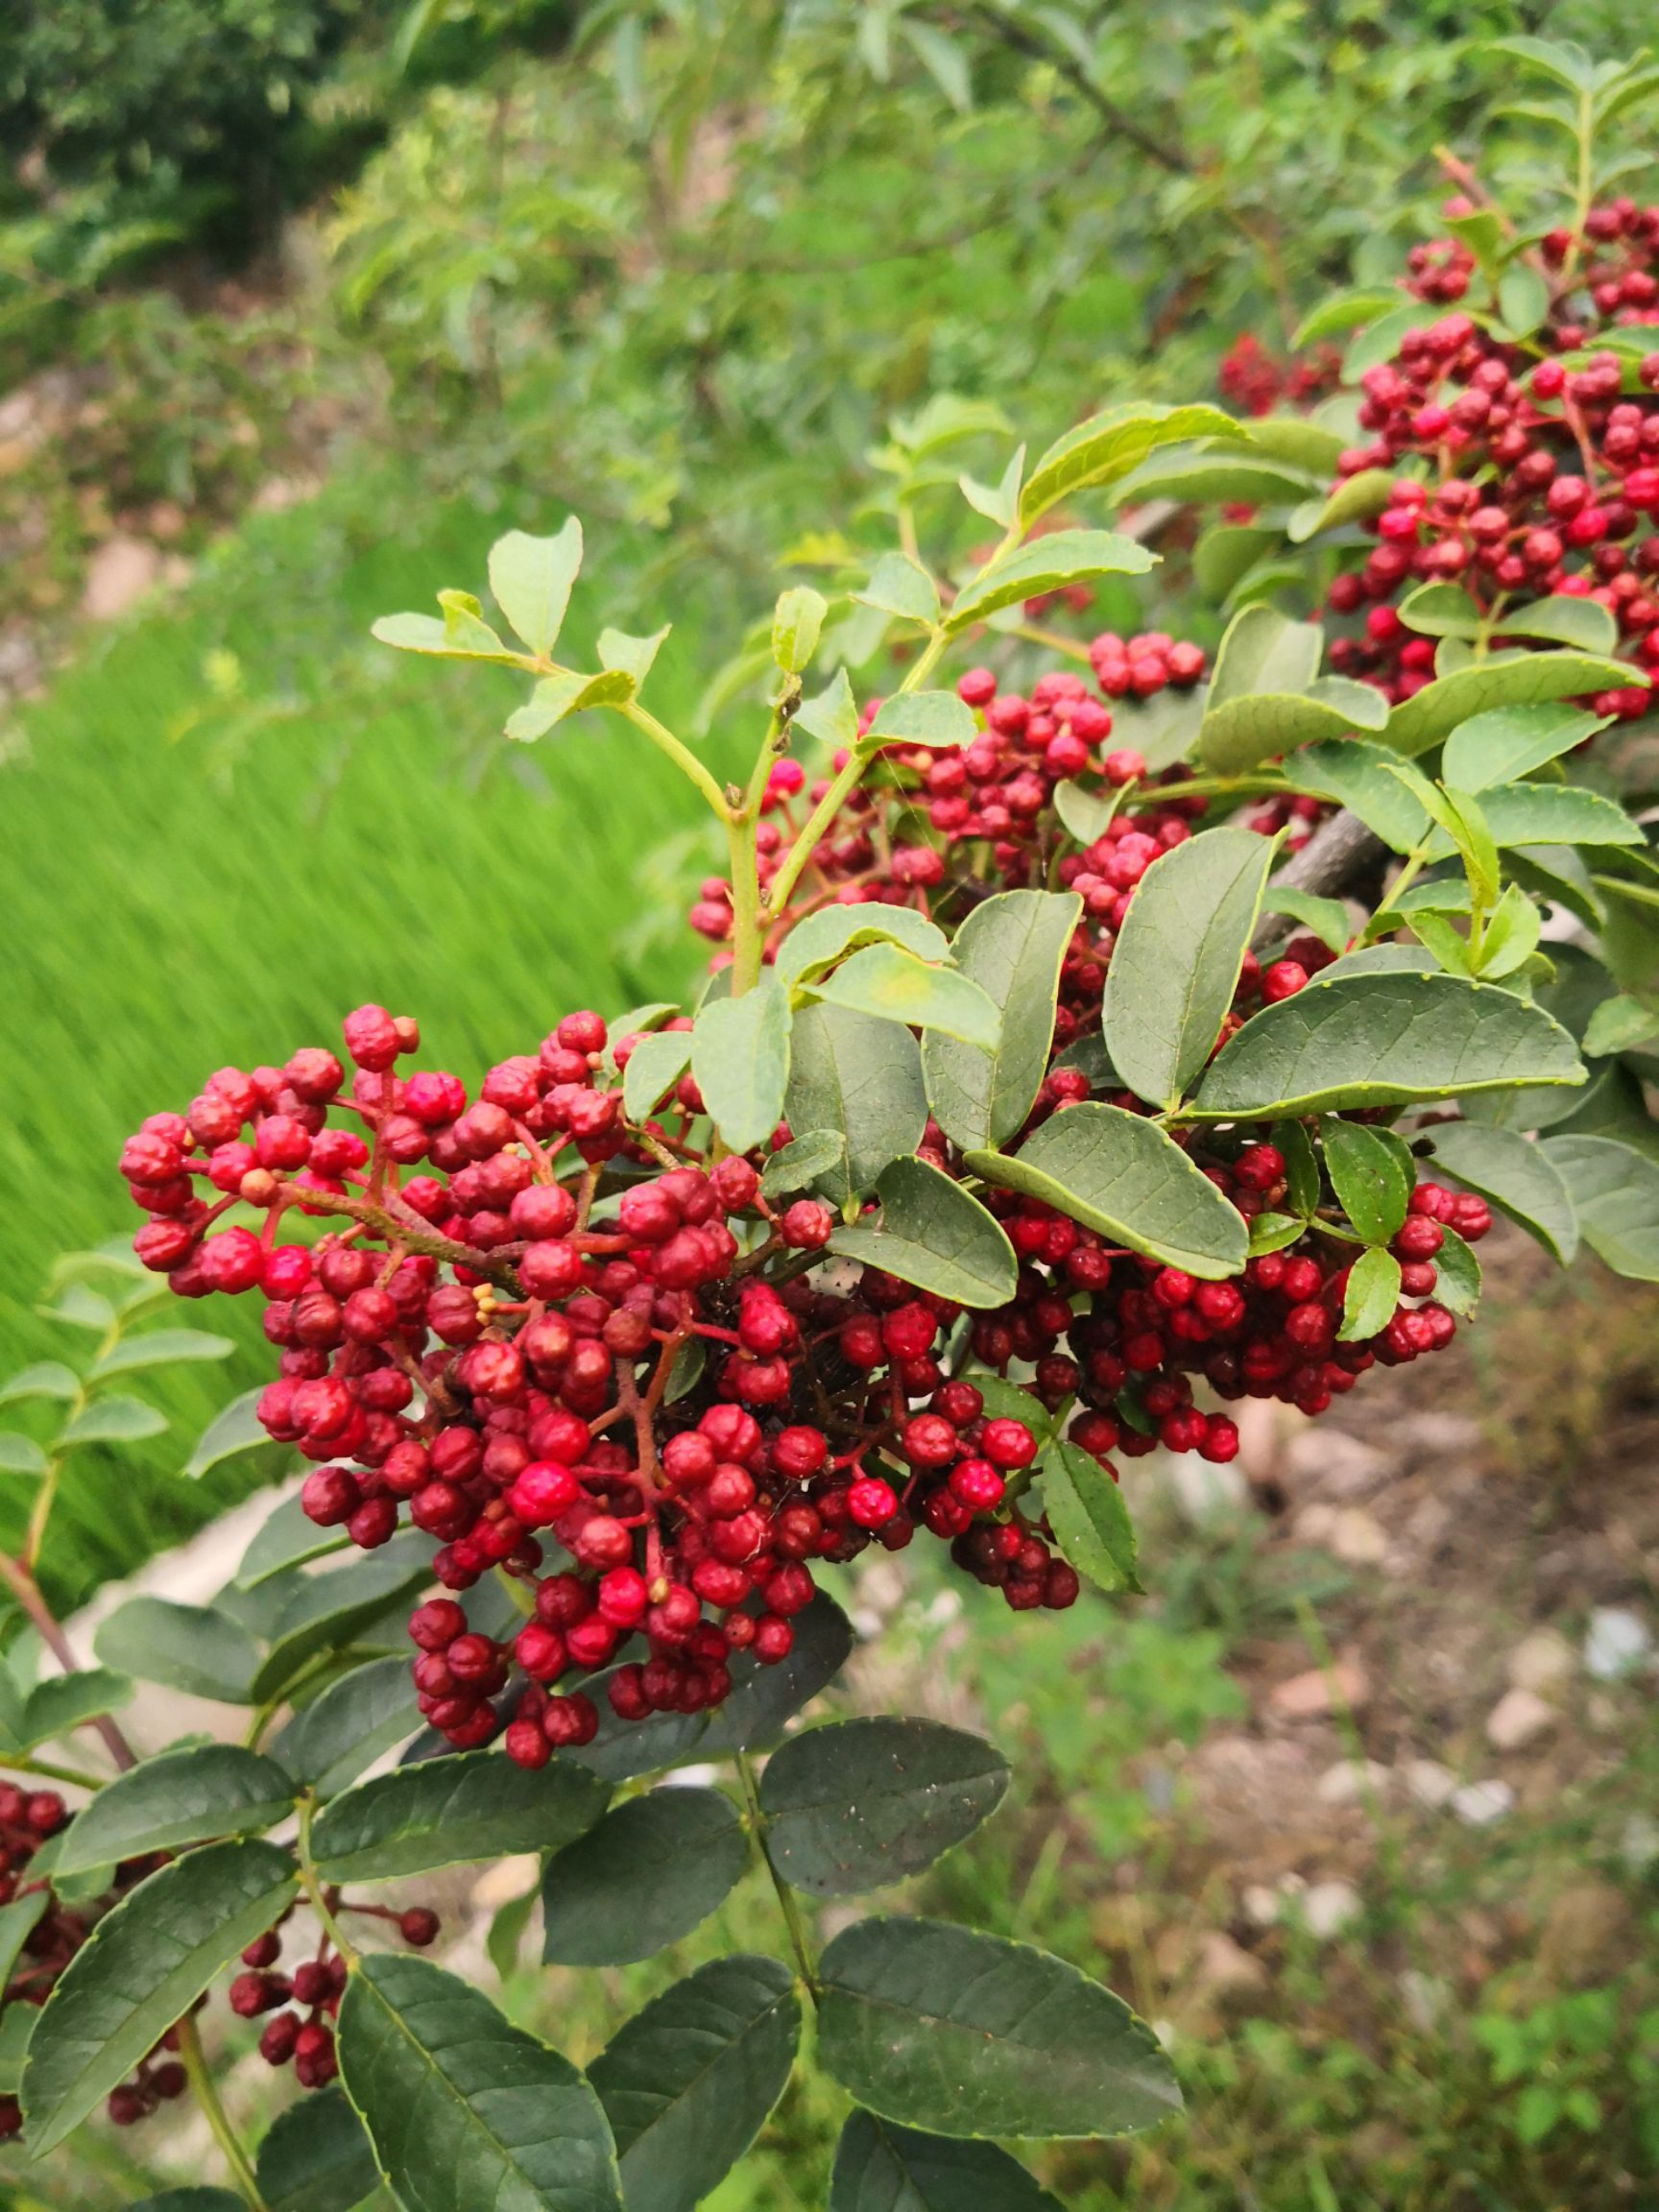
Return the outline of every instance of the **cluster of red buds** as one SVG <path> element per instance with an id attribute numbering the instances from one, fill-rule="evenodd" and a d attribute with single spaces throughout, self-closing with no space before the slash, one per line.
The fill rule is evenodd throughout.
<path id="1" fill-rule="evenodd" d="M 1223 355 L 1218 368 L 1218 384 L 1222 395 L 1242 416 L 1262 418 L 1282 407 L 1309 406 L 1329 393 L 1338 381 L 1341 354 L 1331 345 L 1319 346 L 1303 359 L 1283 359 L 1269 354 L 1254 332 L 1238 335 Z"/>
<path id="2" fill-rule="evenodd" d="M 1461 585 L 1478 615 L 1512 617 L 1538 599 L 1559 596 L 1592 598 L 1614 617 L 1623 653 L 1659 669 L 1659 209 L 1623 198 L 1592 210 L 1581 233 L 1549 231 L 1530 252 L 1549 295 L 1548 313 L 1523 344 L 1455 306 L 1438 321 L 1406 332 L 1394 356 L 1364 371 L 1359 423 L 1369 439 L 1341 455 L 1338 482 L 1369 469 L 1401 470 L 1374 525 L 1377 541 L 1359 565 L 1335 577 L 1329 611 L 1357 623 L 1329 648 L 1332 668 L 1375 684 L 1397 702 L 1433 680 L 1436 641 L 1400 619 L 1400 599 L 1427 581 Z M 1456 240 L 1414 248 L 1404 288 L 1412 299 L 1450 306 L 1466 296 L 1477 271 L 1473 253 Z M 1651 710 L 1654 692 L 1628 685 L 1594 696 L 1596 712 L 1631 720 Z M 1608 335 L 1651 325 L 1653 349 L 1612 349 Z"/>
<path id="3" fill-rule="evenodd" d="M 270 2014 L 257 2044 L 261 2056 L 274 2068 L 292 2064 L 301 2089 L 325 2088 L 338 2074 L 334 2024 L 347 1980 L 347 1965 L 325 1936 L 314 1955 L 296 1963 L 290 1972 L 280 1970 L 282 1940 L 279 1924 L 249 1943 L 241 1955 L 244 1971 L 231 1982 L 228 1995 L 231 2009 L 241 2018 L 252 2019 Z M 330 1912 L 351 1911 L 391 1923 L 409 1945 L 423 1949 L 435 1941 L 441 1926 L 438 1915 L 425 1907 L 398 1911 L 380 1906 L 344 1904 L 337 1891 L 327 1894 Z"/>

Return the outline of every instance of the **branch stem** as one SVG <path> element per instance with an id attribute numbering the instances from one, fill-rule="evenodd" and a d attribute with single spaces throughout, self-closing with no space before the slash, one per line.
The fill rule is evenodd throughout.
<path id="1" fill-rule="evenodd" d="M 767 1822 L 761 1807 L 753 1765 L 746 1750 L 739 1749 L 735 1755 L 736 1768 L 748 1809 L 753 1837 L 771 1882 L 781 1912 L 797 1968 L 814 2006 L 818 2000 L 820 1984 L 809 1936 L 797 1896 L 773 1863 L 767 1840 Z"/>
<path id="2" fill-rule="evenodd" d="M 180 2055 L 190 2088 L 226 2160 L 238 2192 L 245 2198 L 252 2212 L 267 2212 L 252 2168 L 225 2109 L 204 2054 L 195 2018 L 188 2014 L 179 2027 Z"/>

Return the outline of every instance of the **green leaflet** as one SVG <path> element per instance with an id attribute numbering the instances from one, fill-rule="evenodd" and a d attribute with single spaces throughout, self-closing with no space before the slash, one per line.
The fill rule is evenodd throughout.
<path id="1" fill-rule="evenodd" d="M 1513 1131 L 1479 1122 L 1441 1124 L 1431 1132 L 1434 1144 L 1433 1169 L 1475 1191 L 1527 1231 L 1562 1264 L 1570 1264 L 1577 1252 L 1578 1222 L 1568 1184 L 1546 1149 Z"/>
<path id="2" fill-rule="evenodd" d="M 1014 1294 L 1019 1267 L 1007 1236 L 994 1216 L 958 1183 L 926 1161 L 901 1158 L 884 1169 L 876 1186 L 881 1213 L 876 1225 L 862 1220 L 837 1228 L 830 1240 L 831 1251 L 880 1268 L 917 1286 L 974 1308 L 990 1309 L 1006 1303 Z"/>
<path id="3" fill-rule="evenodd" d="M 992 1743 L 958 1729 L 918 1719 L 868 1718 L 831 1723 L 793 1737 L 769 1761 L 759 1786 L 769 1857 L 785 1881 L 817 1895 L 844 1895 L 896 1882 L 922 1870 L 975 1830 L 998 1807 L 1008 1786 L 1008 1764 Z"/>
<path id="4" fill-rule="evenodd" d="M 1104 1591 L 1141 1593 L 1135 1532 L 1118 1485 L 1096 1458 L 1081 1448 L 1055 1438 L 1045 1449 L 1040 1458 L 1044 1504 L 1058 1546 L 1070 1565 Z"/>
<path id="5" fill-rule="evenodd" d="M 959 928 L 951 950 L 962 974 L 984 991 L 1002 1016 L 998 1040 L 991 1049 L 965 1044 L 935 1030 L 923 1043 L 923 1065 L 929 1104 L 948 1135 L 963 1149 L 996 1147 L 1006 1142 L 1023 1123 L 1041 1085 L 1052 1038 L 1061 966 L 1082 910 L 1078 896 L 1023 890 L 998 894 L 978 903 Z"/>

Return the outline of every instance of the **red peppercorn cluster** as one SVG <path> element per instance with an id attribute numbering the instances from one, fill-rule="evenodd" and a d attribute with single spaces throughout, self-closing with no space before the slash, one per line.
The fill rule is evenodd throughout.
<path id="1" fill-rule="evenodd" d="M 1623 652 L 1659 668 L 1659 209 L 1623 198 L 1593 209 L 1580 235 L 1559 228 L 1540 239 L 1533 257 L 1550 289 L 1549 312 L 1526 345 L 1505 342 L 1465 311 L 1406 333 L 1394 357 L 1363 372 L 1359 422 L 1369 439 L 1340 456 L 1338 483 L 1368 469 L 1402 469 L 1374 526 L 1377 541 L 1359 565 L 1334 579 L 1329 611 L 1358 622 L 1329 648 L 1332 668 L 1375 684 L 1399 702 L 1433 679 L 1437 640 L 1402 622 L 1397 602 L 1423 582 L 1456 583 L 1469 592 L 1476 613 L 1511 615 L 1542 597 L 1593 598 L 1614 616 Z M 1449 240 L 1412 249 L 1404 289 L 1426 303 L 1452 303 L 1468 294 L 1477 264 L 1465 246 Z M 1597 712 L 1631 720 L 1650 710 L 1652 692 L 1633 685 L 1596 695 Z M 1653 325 L 1654 349 L 1639 356 L 1598 344 L 1609 331 Z"/>
<path id="2" fill-rule="evenodd" d="M 12 1783 L 0 1783 L 0 1905 L 45 1890 L 48 1906 L 23 1941 L 0 2000 L 0 2004 L 41 2007 L 99 1919 L 159 1863 L 153 1859 L 126 1863 L 117 1869 L 114 1885 L 108 1894 L 71 1909 L 55 1898 L 44 1876 L 32 1878 L 32 1863 L 42 1845 L 64 1826 L 68 1815 L 62 1799 L 55 1791 L 27 1792 Z M 136 2067 L 132 2079 L 112 2091 L 107 2102 L 108 2116 L 117 2125 L 130 2126 L 183 2093 L 185 2073 L 177 2058 L 178 2034 L 172 2029 Z M 21 2130 L 23 2117 L 15 2096 L 0 2097 L 0 2140 L 12 2139 Z"/>
<path id="3" fill-rule="evenodd" d="M 1244 416 L 1262 417 L 1285 405 L 1310 405 L 1332 390 L 1339 378 L 1341 354 L 1330 345 L 1318 346 L 1303 360 L 1286 360 L 1270 355 L 1255 333 L 1247 332 L 1238 336 L 1223 354 L 1217 371 L 1220 394 Z"/>
<path id="4" fill-rule="evenodd" d="M 284 1973 L 279 1965 L 283 1946 L 279 1924 L 247 1945 L 241 1955 L 244 1971 L 233 1980 L 228 1992 L 231 2009 L 242 2019 L 270 2015 L 259 2038 L 259 2055 L 275 2068 L 292 2064 L 301 2089 L 325 2088 L 338 2074 L 334 2024 L 347 1980 L 346 1964 L 325 1936 L 317 1952 Z M 404 1941 L 419 1949 L 432 1944 L 440 1931 L 439 1917 L 427 1908 L 411 1908 L 399 1912 L 384 1907 L 344 1904 L 336 1891 L 327 1897 L 330 1911 L 351 1911 L 394 1924 Z"/>

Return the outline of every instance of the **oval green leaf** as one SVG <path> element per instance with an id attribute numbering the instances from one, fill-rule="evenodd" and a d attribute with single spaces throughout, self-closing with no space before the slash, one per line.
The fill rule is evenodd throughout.
<path id="1" fill-rule="evenodd" d="M 257 1647 L 245 1629 L 226 1614 L 211 1608 L 183 1605 L 146 1595 L 129 1600 L 98 1627 L 93 1647 L 104 1663 L 125 1673 L 201 1696 L 231 1703 L 248 1703 L 259 1660 Z"/>
<path id="2" fill-rule="evenodd" d="M 774 977 L 764 976 L 740 998 L 714 1000 L 700 1013 L 692 1038 L 691 1071 L 709 1112 L 727 1145 L 735 1153 L 747 1152 L 770 1137 L 782 1116 L 790 1061 L 791 1008 L 787 993 Z"/>
<path id="3" fill-rule="evenodd" d="M 776 1960 L 742 1955 L 712 1961 L 661 1994 L 621 2028 L 589 2071 L 614 2132 L 629 2212 L 691 2212 L 753 2143 L 788 2080 L 799 2038 L 801 2010 L 790 1973 Z"/>
<path id="4" fill-rule="evenodd" d="M 1073 1568 L 1104 1592 L 1142 1594 L 1143 1587 L 1138 1575 L 1138 1547 L 1132 1521 L 1118 1483 L 1098 1459 L 1079 1447 L 1054 1438 L 1044 1450 L 1040 1461 L 1044 1505 L 1060 1551 Z"/>
<path id="5" fill-rule="evenodd" d="M 346 1548 L 350 1542 L 342 1530 L 322 1527 L 305 1514 L 301 1497 L 297 1494 L 284 1499 L 264 1522 L 248 1546 L 237 1568 L 233 1585 L 240 1591 L 250 1591 L 287 1570 Z"/>
<path id="6" fill-rule="evenodd" d="M 1385 735 L 1388 745 L 1411 757 L 1427 750 L 1475 715 L 1502 707 L 1551 702 L 1644 682 L 1644 672 L 1618 661 L 1569 651 L 1502 653 L 1438 679 L 1390 710 Z"/>
<path id="7" fill-rule="evenodd" d="M 32 2037 L 21 2089 L 31 2152 L 38 2159 L 54 2148 L 117 2085 L 247 1944 L 276 1922 L 298 1891 L 289 1855 L 263 1841 L 217 1843 L 170 1863 L 133 1889 L 100 1922 L 61 1975 Z"/>
<path id="8" fill-rule="evenodd" d="M 1324 1123 L 1322 1137 L 1325 1163 L 1334 1192 L 1352 1225 L 1367 1244 L 1386 1244 L 1397 1235 L 1406 1218 L 1415 1176 L 1411 1156 L 1403 1141 L 1389 1132 L 1360 1123 L 1333 1118 Z"/>
<path id="9" fill-rule="evenodd" d="M 1571 1264 L 1578 1247 L 1578 1223 L 1572 1195 L 1557 1165 L 1544 1148 L 1513 1131 L 1480 1122 L 1439 1124 L 1432 1131 L 1435 1168 L 1484 1198 L 1528 1233 L 1562 1264 Z"/>
<path id="10" fill-rule="evenodd" d="M 974 1831 L 998 1806 L 1009 1783 L 1007 1763 L 992 1743 L 966 1732 L 920 1719 L 866 1718 L 831 1723 L 794 1737 L 773 1755 L 761 1778 L 760 1800 L 767 1820 L 766 1848 L 772 1863 L 787 1884 L 824 1897 L 851 1894 L 902 1880 L 922 1870 Z"/>
<path id="11" fill-rule="evenodd" d="M 610 1790 L 586 1768 L 559 1759 L 539 1770 L 522 1769 L 496 1751 L 479 1751 L 425 1760 L 375 1778 L 334 1799 L 319 1815 L 312 1833 L 312 1856 L 328 1882 L 391 1878 L 517 1852 L 555 1849 L 584 1833 L 602 1815 Z"/>
<path id="12" fill-rule="evenodd" d="M 94 1364 L 89 1377 L 95 1382 L 115 1374 L 132 1372 L 165 1364 L 224 1359 L 235 1347 L 230 1337 L 186 1329 L 162 1329 L 119 1341 Z"/>
<path id="13" fill-rule="evenodd" d="M 233 1744 L 210 1743 L 166 1753 L 142 1763 L 110 1782 L 80 1812 L 65 1835 L 55 1866 L 59 1875 L 74 1875 L 213 1838 L 257 1834 L 294 1812 L 293 1781 L 273 1759 Z"/>
<path id="14" fill-rule="evenodd" d="M 907 1026 L 940 1030 L 970 1045 L 993 1048 L 999 1035 L 1000 1012 L 984 991 L 950 967 L 930 965 L 891 942 L 868 945 L 809 987 L 821 1001 Z"/>
<path id="15" fill-rule="evenodd" d="M 135 1688 L 130 1676 L 103 1667 L 83 1668 L 68 1675 L 45 1676 L 29 1694 L 22 1714 L 21 1747 L 28 1750 L 52 1739 L 60 1739 L 88 1720 L 122 1708 L 132 1700 Z"/>
<path id="16" fill-rule="evenodd" d="M 965 1162 L 974 1174 L 1032 1196 L 1136 1251 L 1206 1279 L 1221 1280 L 1240 1270 L 1248 1251 L 1244 1220 L 1166 1133 L 1146 1118 L 1112 1106 L 1088 1101 L 1057 1113 L 1028 1139 L 1018 1155 L 974 1151 Z"/>
<path id="17" fill-rule="evenodd" d="M 830 966 L 864 945 L 886 941 L 903 946 L 926 961 L 943 961 L 951 957 L 951 947 L 941 928 L 912 908 L 889 906 L 874 902 L 854 906 L 830 905 L 805 918 L 787 934 L 778 953 L 773 973 L 786 989 L 800 978 Z"/>
<path id="18" fill-rule="evenodd" d="M 59 1450 L 107 1442 L 136 1442 L 164 1431 L 168 1425 L 164 1415 L 143 1402 L 125 1394 L 114 1394 L 92 1401 L 62 1429 L 56 1442 Z"/>
<path id="19" fill-rule="evenodd" d="M 1049 446 L 1034 465 L 1019 502 L 1020 522 L 1026 529 L 1052 506 L 1080 492 L 1111 485 L 1129 473 L 1158 445 L 1210 437 L 1241 438 L 1248 434 L 1218 409 L 1205 404 L 1161 407 L 1131 403 L 1105 411 L 1073 428 Z"/>
<path id="20" fill-rule="evenodd" d="M 270 1647 L 252 1680 L 254 1700 L 265 1702 L 283 1691 L 304 1666 L 317 1655 L 345 1647 L 404 1596 L 431 1580 L 430 1547 L 413 1530 L 404 1538 L 396 1538 L 381 1551 L 326 1573 L 301 1576 L 271 1630 Z"/>
<path id="21" fill-rule="evenodd" d="M 1607 1138 L 1567 1135 L 1545 1140 L 1543 1149 L 1565 1182 L 1575 1207 L 1582 1239 L 1614 1273 L 1635 1280 L 1659 1281 L 1659 1163 L 1627 1144 Z"/>
<path id="22" fill-rule="evenodd" d="M 1609 719 L 1561 702 L 1498 709 L 1472 716 L 1450 734 L 1442 757 L 1442 776 L 1452 787 L 1479 795 L 1492 786 L 1513 782 L 1567 752 L 1608 726 Z"/>
<path id="23" fill-rule="evenodd" d="M 1007 2153 L 989 2142 L 956 2141 L 894 2125 L 856 2109 L 847 2122 L 838 2144 L 830 2186 L 829 2212 L 1061 2212 L 1060 2203 Z"/>
<path id="24" fill-rule="evenodd" d="M 408 1664 L 401 1656 L 388 1656 L 355 1668 L 336 1680 L 291 1719 L 273 1743 L 273 1752 L 287 1771 L 325 1800 L 345 1788 L 375 1760 L 416 1733 L 421 1721 Z"/>
<path id="25" fill-rule="evenodd" d="M 992 1309 L 1008 1303 L 1018 1282 L 1018 1262 L 1005 1232 L 992 1214 L 961 1186 L 933 1165 L 915 1158 L 896 1160 L 878 1178 L 879 1219 L 837 1227 L 830 1239 L 830 1251 L 879 1268 L 920 1287 L 974 1309 Z"/>
<path id="26" fill-rule="evenodd" d="M 257 1418 L 256 1407 L 261 1392 L 257 1387 L 234 1399 L 204 1430 L 183 1469 L 185 1477 L 195 1480 L 227 1458 L 272 1444 L 269 1434 Z"/>
<path id="27" fill-rule="evenodd" d="M 614 1808 L 586 1833 L 551 1857 L 543 1875 L 544 1962 L 579 1966 L 622 1965 L 643 1960 L 686 1936 L 718 1907 L 748 1864 L 749 1845 L 741 1819 L 730 1799 L 713 1788 L 663 1787 Z"/>
<path id="28" fill-rule="evenodd" d="M 534 655 L 547 657 L 560 635 L 571 589 L 583 559 L 583 531 L 579 519 L 572 515 L 554 537 L 536 537 L 520 531 L 508 532 L 491 547 L 488 564 L 491 590 L 512 629 Z"/>
<path id="29" fill-rule="evenodd" d="M 306 2095 L 276 2119 L 258 2149 L 255 2178 L 266 2212 L 353 2212 L 378 2187 L 379 2176 L 373 2150 L 361 2123 L 342 2090 L 334 2087 Z"/>
<path id="30" fill-rule="evenodd" d="M 1364 1250 L 1350 1270 L 1344 1295 L 1343 1316 L 1336 1334 L 1341 1341 L 1366 1341 L 1378 1335 L 1392 1318 L 1399 1304 L 1402 1283 L 1400 1263 L 1391 1254 L 1378 1245 Z"/>
<path id="31" fill-rule="evenodd" d="M 1175 1107 L 1209 1059 L 1233 998 L 1274 856 L 1273 841 L 1246 829 L 1221 829 L 1190 838 L 1155 860 L 1138 885 L 1116 944 L 1104 1019 L 1105 1045 L 1121 1080 L 1141 1097 L 1166 1110 Z"/>
<path id="32" fill-rule="evenodd" d="M 1082 910 L 1078 895 L 1021 890 L 994 895 L 975 907 L 959 928 L 952 949 L 960 973 L 983 990 L 1002 1016 L 998 1043 L 989 1050 L 930 1031 L 923 1043 L 923 1067 L 929 1103 L 943 1129 L 963 1150 L 998 1147 L 1018 1132 L 1031 1109 L 1044 1076 L 1052 1039 L 1061 967 Z"/>
<path id="33" fill-rule="evenodd" d="M 1503 990 L 1441 974 L 1351 974 L 1330 981 L 1328 970 L 1294 997 L 1265 1009 L 1248 1021 L 1213 1063 L 1193 1103 L 1196 1117 L 1207 1119 L 1275 1117 L 1390 1105 L 1529 1085 L 1576 1085 L 1586 1078 L 1571 1035 L 1542 1010 Z"/>
<path id="34" fill-rule="evenodd" d="M 340 2009 L 338 2049 L 342 2081 L 371 2138 L 379 2166 L 407 2212 L 475 2212 L 485 2205 L 506 2212 L 624 2212 L 611 2129 L 595 2092 L 567 2058 L 512 2024 L 475 1988 L 421 1959 L 385 1955 L 367 1958 L 350 1979 Z"/>
<path id="35" fill-rule="evenodd" d="M 972 743 L 979 732 L 974 713 L 952 690 L 895 694 L 883 702 L 860 744 L 867 749 L 893 742 L 909 742 L 933 747 L 959 747 Z"/>
<path id="36" fill-rule="evenodd" d="M 1106 2137 L 1152 2126 L 1181 2106 L 1173 2071 L 1151 2030 L 1111 1992 L 1064 1962 L 1038 1950 L 959 1927 L 923 1920 L 871 1919 L 842 1932 L 822 1954 L 818 2060 L 860 2103 L 883 2117 L 954 2136 Z"/>
<path id="37" fill-rule="evenodd" d="M 838 1205 L 872 1189 L 883 1169 L 898 1157 L 914 1152 L 925 1129 L 927 1112 L 920 1049 L 913 1036 L 894 1023 L 836 1006 L 819 1004 L 798 1010 L 794 1022 L 790 1085 L 785 1103 L 790 1127 L 804 1131 L 835 1130 L 846 1135 L 846 1157 L 815 1177 L 824 1195 Z"/>
<path id="38" fill-rule="evenodd" d="M 945 632 L 950 637 L 1005 608 L 1104 573 L 1145 574 L 1159 558 L 1133 539 L 1113 533 L 1067 530 L 1052 533 L 1023 545 L 964 587 L 945 618 Z"/>
<path id="39" fill-rule="evenodd" d="M 693 1046 L 693 1033 L 676 1031 L 653 1033 L 641 1039 L 629 1056 L 623 1077 L 623 1106 L 626 1118 L 637 1125 L 648 1118 L 689 1068 Z"/>

